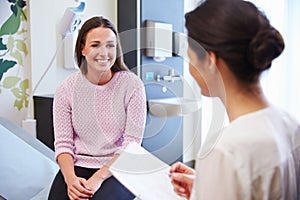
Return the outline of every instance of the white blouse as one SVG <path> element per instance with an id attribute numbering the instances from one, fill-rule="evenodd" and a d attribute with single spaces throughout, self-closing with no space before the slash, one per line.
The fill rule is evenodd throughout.
<path id="1" fill-rule="evenodd" d="M 225 128 L 216 135 L 211 137 L 210 141 L 206 142 L 198 155 L 196 162 L 196 179 L 194 183 L 191 199 L 218 200 L 248 200 L 257 199 L 261 200 L 278 199 L 295 200 L 300 198 L 300 124 L 288 114 L 274 107 L 270 107 L 265 109 L 242 116 L 232 122 L 229 126 Z"/>

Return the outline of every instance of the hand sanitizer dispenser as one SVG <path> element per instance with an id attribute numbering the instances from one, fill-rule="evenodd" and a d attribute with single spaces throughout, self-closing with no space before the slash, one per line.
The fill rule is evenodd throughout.
<path id="1" fill-rule="evenodd" d="M 166 57 L 172 57 L 172 37 L 173 33 L 172 28 L 172 24 L 157 22 L 156 22 L 148 20 L 146 22 L 146 56 L 151 57 L 153 57 L 154 60 L 159 62 L 164 61 Z"/>

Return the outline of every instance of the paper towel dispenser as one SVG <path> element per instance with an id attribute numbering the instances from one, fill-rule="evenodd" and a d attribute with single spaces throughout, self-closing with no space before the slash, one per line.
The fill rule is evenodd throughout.
<path id="1" fill-rule="evenodd" d="M 146 20 L 146 53 L 145 53 L 147 57 L 152 57 L 157 61 L 161 61 L 165 60 L 166 57 L 172 57 L 172 38 L 173 34 L 172 27 L 173 29 L 172 24 L 165 23 L 152 21 L 150 20 Z"/>

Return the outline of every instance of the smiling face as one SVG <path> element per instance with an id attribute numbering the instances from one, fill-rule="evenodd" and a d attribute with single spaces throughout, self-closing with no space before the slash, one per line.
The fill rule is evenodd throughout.
<path id="1" fill-rule="evenodd" d="M 87 62 L 87 75 L 107 73 L 111 73 L 110 69 L 113 65 L 116 59 L 117 50 L 117 41 L 115 33 L 111 29 L 102 27 L 99 27 L 92 29 L 87 33 L 86 38 L 85 44 L 82 48 L 82 54 L 85 58 Z"/>

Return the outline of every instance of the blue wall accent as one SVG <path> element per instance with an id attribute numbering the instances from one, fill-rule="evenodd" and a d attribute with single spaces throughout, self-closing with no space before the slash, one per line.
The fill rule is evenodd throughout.
<path id="1" fill-rule="evenodd" d="M 171 164 L 177 161 L 182 161 L 183 147 L 183 142 L 182 117 L 169 117 L 165 118 L 161 117 L 155 117 L 149 114 L 148 113 L 145 133 L 142 145 L 148 150 L 161 159 L 169 164 Z M 141 64 L 142 77 L 146 90 L 147 99 L 154 99 L 172 97 L 183 97 L 183 81 L 175 81 L 174 83 L 162 81 L 158 82 L 154 80 L 150 81 L 145 79 L 145 74 L 148 72 L 153 72 L 155 78 L 158 74 L 163 75 L 168 75 L 170 69 L 174 69 L 176 74 L 183 75 L 183 58 L 174 56 L 162 62 L 156 62 L 151 58 L 146 57 L 142 49 Z M 184 26 L 184 4 L 183 0 L 141 0 L 141 27 L 145 27 L 145 21 L 148 20 L 172 24 L 173 28 L 173 32 L 183 32 Z M 167 93 L 162 91 L 163 86 L 167 88 Z"/>

